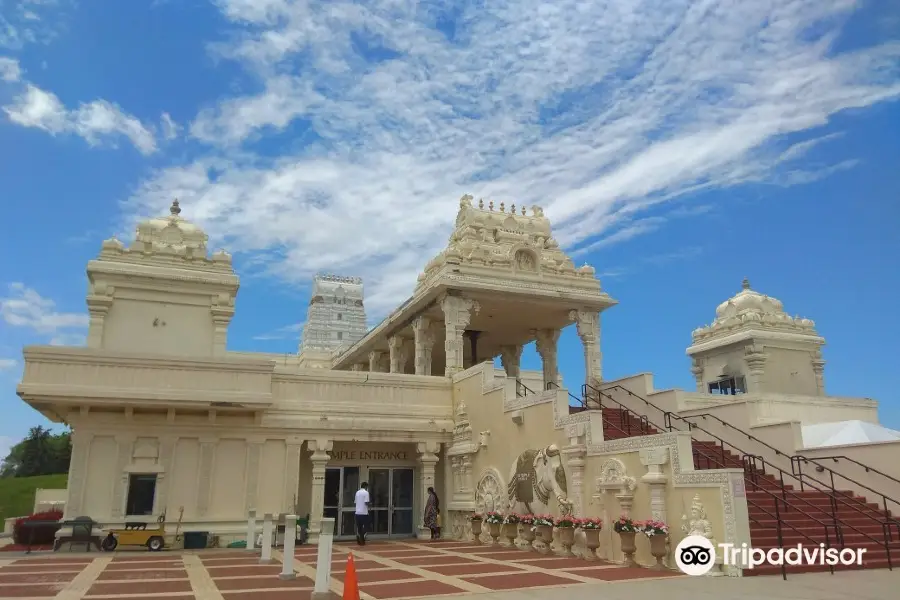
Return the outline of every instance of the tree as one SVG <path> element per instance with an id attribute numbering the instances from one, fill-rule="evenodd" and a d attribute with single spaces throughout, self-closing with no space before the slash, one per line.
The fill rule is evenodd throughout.
<path id="1" fill-rule="evenodd" d="M 66 431 L 59 434 L 54 434 L 40 426 L 30 428 L 28 436 L 12 448 L 0 467 L 0 477 L 27 477 L 68 472 L 71 455 L 71 441 L 70 432 Z"/>

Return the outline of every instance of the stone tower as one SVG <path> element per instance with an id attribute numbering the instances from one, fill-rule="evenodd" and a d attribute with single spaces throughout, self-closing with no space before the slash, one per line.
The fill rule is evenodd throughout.
<path id="1" fill-rule="evenodd" d="M 346 277 L 334 275 L 317 275 L 314 279 L 313 288 L 299 351 L 302 355 L 314 352 L 331 352 L 341 347 L 349 347 L 363 337 L 367 331 L 362 279 L 357 277 Z"/>
<path id="2" fill-rule="evenodd" d="M 815 396 L 825 396 L 824 364 L 820 347 L 826 342 L 816 331 L 814 322 L 808 319 L 788 315 L 779 300 L 752 290 L 748 279 L 743 279 L 741 291 L 718 306 L 714 323 L 693 331 L 691 346 L 686 350 L 692 361 L 692 368 L 698 392 L 730 395 L 734 394 L 763 392 Z"/>

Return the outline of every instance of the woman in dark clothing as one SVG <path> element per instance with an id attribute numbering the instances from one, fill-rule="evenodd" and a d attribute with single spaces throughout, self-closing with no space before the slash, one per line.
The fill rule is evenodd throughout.
<path id="1" fill-rule="evenodd" d="M 433 487 L 430 487 L 426 490 L 428 495 L 425 508 L 424 517 L 424 525 L 431 530 L 431 540 L 435 540 L 439 539 L 439 518 L 440 506 L 439 499 Z"/>

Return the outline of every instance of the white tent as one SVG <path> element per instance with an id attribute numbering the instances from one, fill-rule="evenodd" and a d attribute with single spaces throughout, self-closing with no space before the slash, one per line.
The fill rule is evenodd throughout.
<path id="1" fill-rule="evenodd" d="M 896 441 L 900 440 L 900 431 L 886 428 L 878 424 L 856 420 L 808 425 L 802 426 L 803 446 L 807 448 L 813 448 L 882 442 Z"/>

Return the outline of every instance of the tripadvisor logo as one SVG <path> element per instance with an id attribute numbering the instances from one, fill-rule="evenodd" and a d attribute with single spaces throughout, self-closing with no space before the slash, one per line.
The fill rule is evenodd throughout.
<path id="1" fill-rule="evenodd" d="M 862 559 L 867 549 L 840 548 L 826 548 L 823 543 L 816 546 L 805 546 L 801 544 L 785 548 L 775 548 L 767 550 L 749 547 L 746 543 L 738 547 L 730 543 L 721 543 L 716 547 L 706 537 L 691 535 L 681 540 L 675 551 L 675 562 L 679 569 L 687 575 L 697 576 L 707 574 L 717 562 L 717 557 L 723 566 L 734 566 L 744 569 L 751 569 L 764 564 L 777 566 L 786 565 L 822 565 L 826 566 L 847 565 L 862 565 Z"/>

